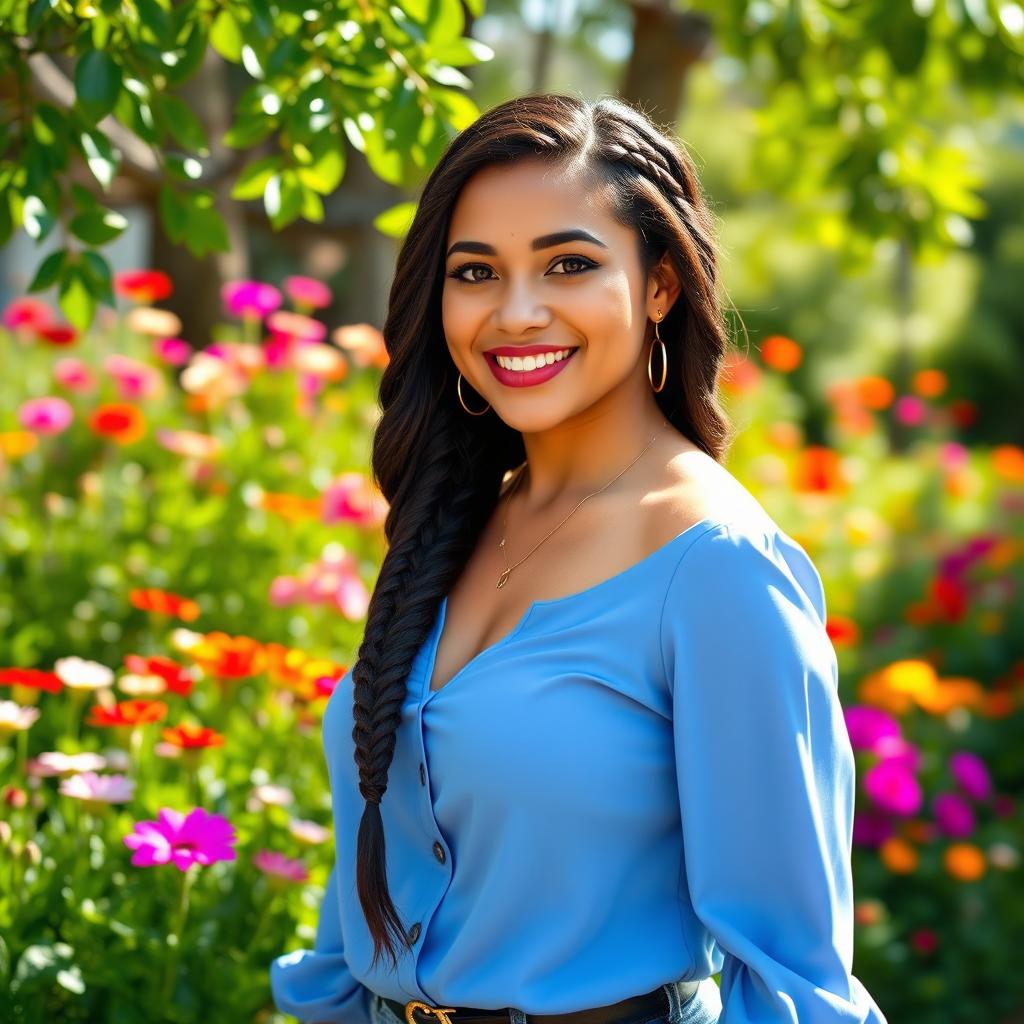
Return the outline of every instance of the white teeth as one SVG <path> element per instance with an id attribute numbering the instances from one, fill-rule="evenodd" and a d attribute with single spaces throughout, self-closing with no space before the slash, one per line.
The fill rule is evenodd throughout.
<path id="1" fill-rule="evenodd" d="M 549 365 L 556 361 L 560 361 L 569 355 L 574 349 L 566 349 L 555 352 L 548 352 L 535 356 L 531 355 L 524 357 L 495 356 L 498 365 L 508 370 L 524 372 L 535 369 L 540 366 Z"/>

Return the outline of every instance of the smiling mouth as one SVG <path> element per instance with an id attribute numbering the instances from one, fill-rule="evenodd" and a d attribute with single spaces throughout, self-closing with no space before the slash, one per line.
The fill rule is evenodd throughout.
<path id="1" fill-rule="evenodd" d="M 499 367 L 509 372 L 528 372 L 564 361 L 569 358 L 577 351 L 577 347 L 568 346 L 561 349 L 524 356 L 514 356 L 496 355 L 492 353 L 485 353 L 486 357 Z"/>

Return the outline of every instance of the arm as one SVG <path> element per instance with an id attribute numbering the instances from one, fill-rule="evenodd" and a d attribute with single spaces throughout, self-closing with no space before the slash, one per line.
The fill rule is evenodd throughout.
<path id="1" fill-rule="evenodd" d="M 885 1024 L 885 1018 L 861 983 L 851 974 L 853 947 L 851 848 L 855 783 L 854 760 L 838 700 L 836 656 L 824 627 L 824 593 L 818 573 L 803 549 L 788 537 L 730 528 L 702 535 L 683 556 L 668 589 L 662 623 L 663 652 L 672 693 L 674 739 L 687 886 L 695 914 L 724 953 L 721 986 L 723 1024 Z"/>
<path id="2" fill-rule="evenodd" d="M 314 948 L 297 950 L 275 958 L 270 965 L 270 981 L 273 998 L 278 1010 L 292 1015 L 302 1022 L 316 1022 L 320 1024 L 370 1024 L 369 989 L 353 977 L 346 963 L 342 941 L 338 900 L 337 870 L 336 865 L 330 871 L 320 912 Z"/>

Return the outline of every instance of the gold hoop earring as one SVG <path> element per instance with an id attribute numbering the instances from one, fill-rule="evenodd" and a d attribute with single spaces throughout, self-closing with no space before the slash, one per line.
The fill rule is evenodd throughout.
<path id="1" fill-rule="evenodd" d="M 488 403 L 486 408 L 478 412 L 475 412 L 467 407 L 462 396 L 461 389 L 462 376 L 461 371 L 458 373 L 457 384 L 457 392 L 459 401 L 465 411 L 471 415 L 477 416 L 485 414 L 491 407 L 489 403 Z"/>
<path id="2" fill-rule="evenodd" d="M 659 393 L 663 390 L 667 376 L 667 350 L 663 341 L 660 337 L 659 328 L 661 318 L 661 311 L 659 308 L 658 313 L 659 317 L 655 324 L 655 340 L 653 341 L 649 352 L 647 369 L 649 381 L 654 392 Z M 651 357 L 654 351 L 655 342 L 661 346 L 661 360 L 662 366 L 660 383 L 656 388 L 653 381 L 653 375 Z"/>

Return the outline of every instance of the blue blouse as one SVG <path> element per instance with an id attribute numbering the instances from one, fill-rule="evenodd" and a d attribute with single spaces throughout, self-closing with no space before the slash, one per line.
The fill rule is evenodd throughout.
<path id="1" fill-rule="evenodd" d="M 275 1005 L 305 1022 L 368 1024 L 372 991 L 403 1002 L 561 1013 L 613 1003 L 671 981 L 701 979 L 721 971 L 722 1022 L 729 1024 L 886 1024 L 882 1012 L 851 970 L 853 951 L 851 848 L 856 768 L 837 693 L 837 661 L 824 626 L 826 611 L 821 577 L 801 546 L 762 515 L 700 520 L 636 564 L 586 590 L 558 599 L 533 601 L 511 633 L 476 655 L 438 691 L 428 689 L 448 599 L 411 667 L 382 812 L 390 893 L 413 941 L 393 973 L 386 958 L 371 972 L 372 945 L 355 890 L 355 844 L 363 804 L 353 757 L 352 696 L 347 674 L 328 701 L 322 726 L 335 821 L 336 857 L 324 895 L 314 947 L 282 954 L 270 966 Z"/>

